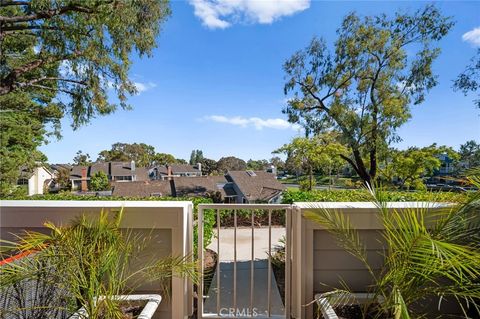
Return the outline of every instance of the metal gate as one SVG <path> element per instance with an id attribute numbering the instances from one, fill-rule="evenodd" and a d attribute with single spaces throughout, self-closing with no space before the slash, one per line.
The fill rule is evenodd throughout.
<path id="1" fill-rule="evenodd" d="M 291 298 L 291 271 L 292 209 L 290 205 L 270 204 L 199 204 L 198 209 L 198 257 L 202 274 L 202 279 L 197 293 L 198 297 L 198 305 L 197 318 L 290 318 Z M 285 290 L 283 306 L 279 314 L 279 308 L 272 309 L 272 303 L 278 295 L 273 293 L 276 288 L 272 283 L 272 235 L 272 212 L 284 212 L 285 236 L 285 271 L 284 286 Z M 217 254 L 215 272 L 209 290 L 205 296 L 203 293 L 205 288 L 204 259 L 205 254 L 204 243 L 204 225 L 206 216 L 211 220 L 213 213 L 216 221 L 216 243 L 215 247 Z M 255 239 L 257 231 L 257 242 L 260 231 L 268 237 L 267 266 L 259 269 L 266 261 L 255 259 Z M 229 217 L 233 222 L 228 229 L 228 237 L 233 240 L 233 252 L 221 252 L 221 242 L 225 243 L 227 231 L 221 224 L 221 215 Z M 237 241 L 240 231 L 244 235 L 249 232 L 252 238 L 247 245 L 243 239 L 240 245 Z M 256 226 L 256 220 L 260 217 L 259 210 L 263 220 L 267 219 L 268 223 L 262 227 Z M 222 263 L 222 254 L 233 254 L 233 261 Z M 245 261 L 245 249 L 250 246 L 251 255 Z M 248 227 L 245 227 L 245 215 L 250 212 Z M 238 225 L 238 214 L 241 213 L 243 225 Z M 244 256 L 243 261 L 237 261 L 239 253 Z M 260 270 L 267 273 L 265 282 L 265 274 L 259 275 Z M 266 300 L 259 309 L 260 300 L 265 301 L 265 293 Z M 259 283 L 266 284 L 266 290 L 262 285 L 259 289 Z M 262 236 L 260 240 L 265 244 L 266 239 Z M 230 278 L 224 274 L 231 274 Z M 224 286 L 229 286 L 228 290 Z M 248 284 L 246 280 L 248 276 Z"/>

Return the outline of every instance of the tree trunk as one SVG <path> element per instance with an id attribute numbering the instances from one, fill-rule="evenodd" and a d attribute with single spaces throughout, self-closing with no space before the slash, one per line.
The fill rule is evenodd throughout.
<path id="1" fill-rule="evenodd" d="M 313 166 L 309 165 L 309 190 L 312 191 L 313 187 L 313 172 L 312 167 Z"/>
<path id="2" fill-rule="evenodd" d="M 371 177 L 364 163 L 359 150 L 354 148 L 353 153 L 354 157 L 356 166 L 354 168 L 366 186 L 371 186 Z"/>

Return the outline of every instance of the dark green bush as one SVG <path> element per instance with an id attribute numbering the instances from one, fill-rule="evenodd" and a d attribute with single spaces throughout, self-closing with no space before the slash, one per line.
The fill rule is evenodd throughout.
<path id="1" fill-rule="evenodd" d="M 307 191 L 293 190 L 289 189 L 283 193 L 283 203 L 290 204 L 296 202 L 367 202 L 372 201 L 372 196 L 368 191 L 363 189 L 347 190 L 317 190 Z M 468 197 L 468 193 L 442 192 L 417 192 L 395 191 L 385 191 L 388 201 L 396 202 L 417 201 L 457 202 L 463 201 Z"/>

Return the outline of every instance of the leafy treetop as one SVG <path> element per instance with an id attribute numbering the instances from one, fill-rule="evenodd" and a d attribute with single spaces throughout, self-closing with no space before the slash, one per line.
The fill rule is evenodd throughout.
<path id="1" fill-rule="evenodd" d="M 435 6 L 429 5 L 413 14 L 396 13 L 392 18 L 384 15 L 360 17 L 353 13 L 346 16 L 337 32 L 338 38 L 334 45 L 334 50 L 330 52 L 324 40 L 314 38 L 306 48 L 295 53 L 284 64 L 286 81 L 284 94 L 293 93 L 284 112 L 288 115 L 291 122 L 319 124 L 331 123 L 330 127 L 341 133 L 341 142 L 349 147 L 350 155 L 339 155 L 351 165 L 365 183 L 370 183 L 377 175 L 377 155 L 389 142 L 399 140 L 395 130 L 410 118 L 410 105 L 424 102 L 426 92 L 438 83 L 431 67 L 441 50 L 433 45 L 445 36 L 453 25 L 450 18 L 443 16 Z"/>

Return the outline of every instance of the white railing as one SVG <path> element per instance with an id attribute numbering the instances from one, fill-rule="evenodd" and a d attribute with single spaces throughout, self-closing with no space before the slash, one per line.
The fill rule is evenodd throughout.
<path id="1" fill-rule="evenodd" d="M 291 214 L 292 205 L 258 204 L 200 204 L 198 207 L 198 258 L 200 262 L 200 268 L 203 273 L 204 266 L 204 222 L 205 210 L 210 209 L 214 209 L 216 216 L 216 246 L 217 252 L 216 279 L 216 313 L 204 313 L 204 299 L 208 296 L 204 296 L 198 300 L 198 318 L 260 318 L 289 318 L 291 289 L 290 285 L 291 263 L 291 223 L 292 219 Z M 271 262 L 272 250 L 272 211 L 285 211 L 285 261 L 285 301 L 284 314 L 272 314 L 272 266 Z M 237 219 L 237 210 L 247 210 L 251 212 L 250 222 L 251 234 L 250 279 L 250 301 L 248 310 L 238 308 L 237 301 L 237 232 L 238 228 Z M 255 269 L 255 210 L 263 210 L 268 211 L 268 242 L 267 301 L 267 308 L 265 313 L 257 313 L 254 295 Z M 233 311 L 223 312 L 221 308 L 222 289 L 221 288 L 221 264 L 222 252 L 220 248 L 222 239 L 220 230 L 221 226 L 220 211 L 226 211 L 233 215 L 234 222 L 233 231 Z M 202 280 L 198 290 L 199 295 L 202 296 L 204 289 L 204 282 Z"/>

